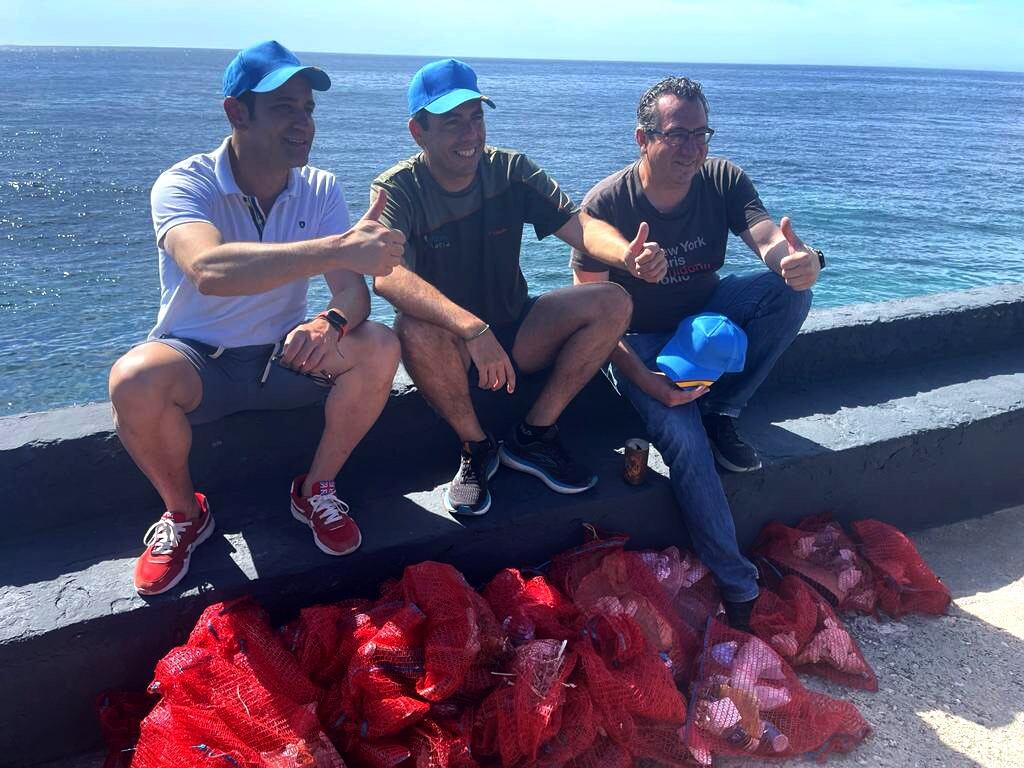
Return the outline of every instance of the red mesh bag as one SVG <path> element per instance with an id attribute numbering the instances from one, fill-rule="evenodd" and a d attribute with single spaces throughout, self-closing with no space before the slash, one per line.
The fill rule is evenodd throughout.
<path id="1" fill-rule="evenodd" d="M 576 645 L 585 684 L 593 701 L 598 723 L 606 734 L 629 750 L 636 737 L 638 722 L 645 720 L 682 725 L 686 718 L 686 704 L 665 661 L 650 648 L 639 625 L 629 616 L 621 615 L 609 616 L 598 614 L 588 619 L 587 626 L 590 642 L 582 641 Z"/>
<path id="2" fill-rule="evenodd" d="M 585 525 L 586 537 L 585 544 L 563 552 L 553 558 L 548 569 L 548 581 L 566 596 L 572 597 L 581 579 L 597 568 L 605 556 L 610 552 L 623 549 L 629 538 L 623 535 L 610 535 L 602 538 L 593 526 Z"/>
<path id="3" fill-rule="evenodd" d="M 578 634 L 581 618 L 579 610 L 543 576 L 537 576 L 526 580 L 518 570 L 509 568 L 498 573 L 484 588 L 483 595 L 511 641 L 517 645 L 536 639 L 570 639 Z"/>
<path id="4" fill-rule="evenodd" d="M 342 672 L 340 668 L 349 658 L 339 651 L 344 638 L 350 635 L 349 628 L 355 616 L 370 607 L 367 600 L 349 600 L 327 605 L 318 605 L 302 609 L 298 618 L 281 629 L 282 642 L 295 656 L 301 669 L 312 682 L 323 689 Z"/>
<path id="5" fill-rule="evenodd" d="M 606 737 L 601 737 L 586 751 L 566 764 L 566 768 L 634 768 L 634 760 L 631 754 L 621 745 Z"/>
<path id="6" fill-rule="evenodd" d="M 795 573 L 805 578 L 830 599 L 840 612 L 852 611 L 874 615 L 877 598 L 871 567 L 857 554 L 856 546 L 837 523 L 823 515 L 803 519 L 794 529 L 777 522 L 769 522 L 761 532 L 752 550 L 753 554 L 765 558 L 784 574 Z"/>
<path id="7" fill-rule="evenodd" d="M 174 649 L 158 663 L 150 691 L 160 695 L 160 701 L 143 723 L 132 765 L 138 768 L 190 765 L 221 758 L 240 767 L 279 768 L 292 767 L 343 768 L 343 762 L 320 728 L 316 712 L 317 689 L 304 676 L 294 656 L 284 648 L 278 635 L 271 630 L 265 614 L 250 599 L 211 606 L 202 614 L 186 645 Z"/>
<path id="8" fill-rule="evenodd" d="M 129 765 L 133 749 L 138 739 L 141 722 L 152 709 L 156 702 L 155 698 L 146 693 L 134 692 L 111 691 L 100 695 L 96 700 L 97 713 L 102 737 L 109 751 L 102 768 L 121 768 Z"/>
<path id="9" fill-rule="evenodd" d="M 506 683 L 491 692 L 484 701 L 477 715 L 477 730 L 474 736 L 474 752 L 479 755 L 499 757 L 502 765 L 510 766 L 535 762 L 543 744 L 555 738 L 561 729 L 562 709 L 567 697 L 566 683 L 576 666 L 576 653 L 567 650 L 567 640 L 542 639 L 531 641 L 517 648 L 513 659 L 501 676 Z"/>
<path id="10" fill-rule="evenodd" d="M 658 579 L 656 569 L 651 567 L 649 556 L 659 554 L 617 550 L 607 554 L 596 568 L 580 579 L 572 598 L 578 607 L 588 613 L 598 612 L 608 616 L 623 615 L 631 617 L 641 629 L 649 645 L 669 662 L 670 668 L 681 673 L 690 666 L 700 646 L 698 634 L 674 611 L 672 596 L 673 590 Z"/>
<path id="11" fill-rule="evenodd" d="M 461 731 L 457 724 L 448 722 L 442 723 L 428 718 L 416 725 L 408 734 L 407 739 L 415 768 L 477 768 L 477 764 L 470 752 L 468 733 Z"/>
<path id="12" fill-rule="evenodd" d="M 462 575 L 450 565 L 430 561 L 406 568 L 400 587 L 407 602 L 415 604 L 425 615 L 423 659 L 424 674 L 416 683 L 416 694 L 429 701 L 440 701 L 449 697 L 459 690 L 481 652 L 489 656 L 499 652 L 504 640 L 498 623 L 487 603 L 469 587 Z"/>
<path id="13" fill-rule="evenodd" d="M 945 614 L 951 599 L 949 590 L 925 563 L 912 542 L 899 530 L 882 522 L 870 519 L 854 522 L 851 526 L 859 544 L 859 553 L 871 564 L 875 574 L 875 585 L 882 609 L 895 619 L 910 613 L 919 613 L 937 615 Z"/>
<path id="14" fill-rule="evenodd" d="M 696 674 L 692 697 L 693 714 L 688 729 L 699 731 L 700 744 L 715 755 L 756 755 L 764 757 L 785 757 L 817 752 L 820 757 L 834 751 L 847 752 L 867 736 L 871 729 L 853 705 L 804 688 L 792 670 L 772 648 L 758 638 L 731 629 L 715 619 L 708 626 L 705 647 Z"/>
<path id="15" fill-rule="evenodd" d="M 541 746 L 536 762 L 538 768 L 554 768 L 565 765 L 586 752 L 592 747 L 599 735 L 594 705 L 578 667 L 566 688 L 564 704 L 560 714 L 561 723 L 553 737 Z"/>
<path id="16" fill-rule="evenodd" d="M 848 630 L 825 599 L 809 586 L 799 576 L 789 575 L 784 577 L 774 590 L 762 589 L 750 617 L 750 626 L 754 634 L 769 644 L 788 663 L 799 671 L 811 673 L 847 686 L 873 691 L 878 689 L 877 679 Z"/>

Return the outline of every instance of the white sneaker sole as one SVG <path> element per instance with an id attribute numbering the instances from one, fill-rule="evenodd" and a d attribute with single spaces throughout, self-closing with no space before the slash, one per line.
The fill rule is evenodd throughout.
<path id="1" fill-rule="evenodd" d="M 511 468 L 534 476 L 541 480 L 551 490 L 561 494 L 569 495 L 581 493 L 591 489 L 597 484 L 596 476 L 592 477 L 590 483 L 584 487 L 567 486 L 559 484 L 548 477 L 544 472 L 533 466 L 522 462 L 510 455 L 503 446 L 499 450 L 499 457 L 502 464 Z"/>
<path id="2" fill-rule="evenodd" d="M 356 544 L 348 550 L 339 552 L 328 548 L 318 537 L 315 529 L 311 520 L 306 517 L 293 501 L 290 503 L 292 515 L 295 519 L 304 524 L 311 529 L 316 546 L 323 552 L 328 555 L 335 556 L 344 556 L 355 552 L 361 545 L 362 539 L 361 532 L 358 532 L 358 538 Z"/>
<path id="3" fill-rule="evenodd" d="M 211 509 L 207 524 L 194 541 L 185 558 L 183 568 L 175 578 L 165 586 L 159 589 L 153 590 L 145 590 L 141 589 L 136 586 L 136 591 L 139 595 L 146 596 L 153 596 L 162 594 L 174 588 L 187 574 L 189 569 L 191 554 L 198 545 L 204 542 L 211 536 L 215 529 L 215 523 Z M 208 502 L 208 510 L 210 509 Z"/>
<path id="4" fill-rule="evenodd" d="M 756 466 L 748 467 L 741 467 L 734 464 L 727 460 L 720 452 L 713 442 L 709 441 L 710 446 L 715 460 L 721 467 L 731 472 L 738 473 L 744 473 L 756 471 L 762 468 L 762 463 L 759 459 Z"/>

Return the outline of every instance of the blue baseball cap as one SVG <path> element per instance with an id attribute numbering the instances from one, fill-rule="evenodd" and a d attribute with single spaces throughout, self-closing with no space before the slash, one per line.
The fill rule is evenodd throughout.
<path id="1" fill-rule="evenodd" d="M 331 80 L 323 70 L 312 66 L 303 66 L 294 54 L 276 41 L 265 41 L 240 51 L 226 68 L 223 78 L 223 96 L 237 97 L 248 91 L 262 93 L 275 90 L 286 82 L 297 73 L 304 73 L 314 91 L 327 91 L 331 86 Z"/>
<path id="2" fill-rule="evenodd" d="M 680 323 L 674 335 L 666 344 L 657 358 L 657 367 L 678 386 L 685 389 L 711 385 L 726 372 L 741 372 L 744 367 L 748 340 L 744 331 L 722 314 L 703 313 L 685 318 Z"/>
<path id="3" fill-rule="evenodd" d="M 480 93 L 475 71 L 468 65 L 456 59 L 445 59 L 429 63 L 419 69 L 413 77 L 408 89 L 408 105 L 410 117 L 423 108 L 433 114 L 443 114 L 472 99 L 479 99 L 494 109 L 495 105 L 490 98 Z"/>

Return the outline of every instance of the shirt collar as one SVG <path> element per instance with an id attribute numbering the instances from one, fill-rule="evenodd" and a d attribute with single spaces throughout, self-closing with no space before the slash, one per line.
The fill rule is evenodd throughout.
<path id="1" fill-rule="evenodd" d="M 230 136 L 225 138 L 221 144 L 213 153 L 215 176 L 223 194 L 228 195 L 235 194 L 242 195 L 246 194 L 239 187 L 234 177 L 230 157 Z M 293 197 L 296 193 L 300 182 L 301 168 L 292 168 L 289 172 L 287 187 L 279 194 L 278 199 Z"/>

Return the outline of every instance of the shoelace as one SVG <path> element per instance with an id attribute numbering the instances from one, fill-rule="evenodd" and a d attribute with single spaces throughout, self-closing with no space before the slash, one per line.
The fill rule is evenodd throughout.
<path id="1" fill-rule="evenodd" d="M 145 546 L 153 545 L 152 554 L 157 555 L 171 554 L 180 542 L 181 534 L 192 524 L 193 520 L 186 520 L 182 522 L 175 522 L 170 516 L 161 518 L 149 528 L 144 536 L 143 541 Z"/>
<path id="2" fill-rule="evenodd" d="M 472 485 L 479 486 L 481 473 L 478 463 L 472 455 L 463 454 L 461 458 L 461 467 L 460 472 L 463 485 Z"/>
<path id="3" fill-rule="evenodd" d="M 318 514 L 325 525 L 332 525 L 343 521 L 345 516 L 349 514 L 350 509 L 348 505 L 339 499 L 333 494 L 320 494 L 309 497 L 310 502 L 315 514 Z"/>

